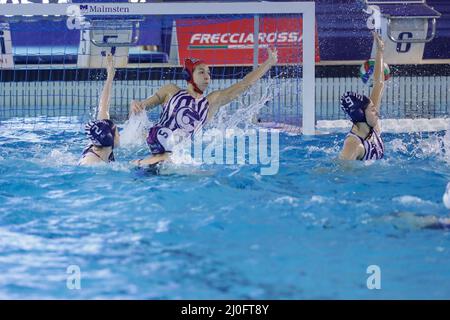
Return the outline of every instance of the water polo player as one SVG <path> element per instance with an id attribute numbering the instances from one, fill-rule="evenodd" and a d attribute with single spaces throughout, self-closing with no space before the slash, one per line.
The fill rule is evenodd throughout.
<path id="1" fill-rule="evenodd" d="M 159 121 L 148 132 L 147 143 L 152 155 L 144 159 L 132 161 L 135 165 L 142 166 L 153 165 L 167 159 L 172 151 L 172 142 L 178 140 L 173 137 L 184 139 L 191 136 L 198 130 L 218 112 L 219 108 L 229 103 L 250 87 L 277 63 L 277 51 L 268 49 L 268 59 L 256 69 L 249 73 L 239 82 L 225 89 L 212 92 L 206 96 L 203 96 L 211 80 L 209 67 L 204 60 L 186 59 L 184 67 L 185 78 L 187 82 L 187 89 L 182 89 L 173 84 L 166 85 L 159 89 L 154 95 L 143 101 L 133 101 L 131 105 L 131 111 L 137 113 L 143 110 L 155 107 L 162 104 L 163 108 Z"/>
<path id="2" fill-rule="evenodd" d="M 111 94 L 112 83 L 114 78 L 115 72 L 112 55 L 108 53 L 106 60 L 107 78 L 103 88 L 99 104 L 97 119 L 86 124 L 85 129 L 85 133 L 89 139 L 89 143 L 82 153 L 82 156 L 79 162 L 80 165 L 90 165 L 114 161 L 114 148 L 118 147 L 120 138 L 117 126 L 110 120 L 109 109 Z"/>
<path id="3" fill-rule="evenodd" d="M 383 58 L 384 44 L 382 40 L 378 34 L 374 31 L 373 35 L 377 50 L 376 55 L 374 71 L 373 88 L 370 98 L 358 93 L 346 92 L 341 98 L 341 108 L 349 117 L 353 124 L 351 129 L 345 139 L 343 148 L 338 158 L 346 160 L 375 160 L 383 158 L 384 154 L 384 145 L 381 136 L 381 130 L 379 122 L 379 117 L 380 105 L 383 93 L 384 85 L 384 74 L 383 70 L 384 66 Z"/>

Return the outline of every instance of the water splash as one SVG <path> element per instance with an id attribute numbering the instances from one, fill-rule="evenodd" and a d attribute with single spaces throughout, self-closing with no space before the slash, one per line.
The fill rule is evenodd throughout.
<path id="1" fill-rule="evenodd" d="M 392 153 L 396 153 L 403 154 L 409 158 L 424 159 L 431 158 L 436 158 L 450 165 L 450 134 L 447 130 L 444 135 L 438 132 L 429 134 L 425 134 L 421 133 L 411 134 L 404 138 L 396 138 L 386 143 L 387 149 L 392 151 Z"/>
<path id="2" fill-rule="evenodd" d="M 223 106 L 213 119 L 209 125 L 204 128 L 208 129 L 213 128 L 221 130 L 240 128 L 245 130 L 255 126 L 254 120 L 261 109 L 266 106 L 267 103 L 273 99 L 272 92 L 275 86 L 275 82 L 274 79 L 270 79 L 266 82 L 260 82 L 248 90 L 242 97 L 238 99 L 237 103 L 239 107 L 234 111 L 229 108 L 230 104 Z M 247 105 L 244 101 L 248 100 L 252 101 Z"/>
<path id="3" fill-rule="evenodd" d="M 257 127 L 256 121 L 257 115 L 262 108 L 265 107 L 268 102 L 272 100 L 272 94 L 275 82 L 272 78 L 267 81 L 261 81 L 252 87 L 237 100 L 238 108 L 233 110 L 231 107 L 232 102 L 222 107 L 209 123 L 204 127 L 203 136 L 203 146 L 204 150 L 215 145 L 222 145 L 223 139 L 230 130 L 239 129 L 234 132 L 238 135 L 245 135 L 247 131 Z M 191 153 L 192 147 L 192 143 L 191 139 L 187 139 L 175 145 L 173 149 L 173 153 L 171 159 L 174 164 L 189 164 L 195 166 L 201 165 L 201 161 L 192 157 Z M 245 101 L 251 101 L 247 104 Z"/>
<path id="4" fill-rule="evenodd" d="M 436 156 L 449 164 L 450 162 L 449 154 L 450 150 L 450 145 L 448 137 L 448 131 L 443 137 L 435 134 L 429 137 L 425 138 L 419 138 L 416 146 L 415 144 L 413 153 L 416 157 L 420 158 L 424 158 Z"/>
<path id="5" fill-rule="evenodd" d="M 122 147 L 129 147 L 140 146 L 145 144 L 147 134 L 149 129 L 152 125 L 147 116 L 145 112 L 141 112 L 137 114 L 133 113 L 128 120 L 124 123 L 123 128 L 121 132 L 121 138 L 120 142 Z"/>

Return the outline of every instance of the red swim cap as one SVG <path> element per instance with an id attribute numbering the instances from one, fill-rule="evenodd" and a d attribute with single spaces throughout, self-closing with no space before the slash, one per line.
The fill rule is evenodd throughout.
<path id="1" fill-rule="evenodd" d="M 185 78 L 187 82 L 192 84 L 194 88 L 194 90 L 198 93 L 203 94 L 203 93 L 194 82 L 193 79 L 193 74 L 194 70 L 198 65 L 202 64 L 206 64 L 204 60 L 192 58 L 186 58 L 185 61 L 184 66 L 185 74 Z"/>

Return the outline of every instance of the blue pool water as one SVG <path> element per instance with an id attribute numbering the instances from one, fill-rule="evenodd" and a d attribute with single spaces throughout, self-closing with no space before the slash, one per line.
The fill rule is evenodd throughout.
<path id="1" fill-rule="evenodd" d="M 450 232 L 443 230 L 420 229 L 398 217 L 401 213 L 441 216 L 449 214 L 441 200 L 450 177 L 449 134 L 444 131 L 424 134 L 384 134 L 387 152 L 386 159 L 373 163 L 343 164 L 336 160 L 345 133 L 339 132 L 308 138 L 296 135 L 280 134 L 280 168 L 277 175 L 261 177 L 259 167 L 254 165 L 228 166 L 210 165 L 191 169 L 187 167 L 158 176 L 144 175 L 132 169 L 127 162 L 146 152 L 144 147 L 118 150 L 116 156 L 120 160 L 113 165 L 88 168 L 75 166 L 85 142 L 79 124 L 42 128 L 36 127 L 0 127 L 0 298 L 113 299 L 365 299 L 398 298 L 450 299 Z M 81 290 L 70 290 L 67 286 L 67 267 L 77 265 L 81 271 Z M 381 268 L 381 290 L 369 290 L 366 285 L 370 264 Z"/>

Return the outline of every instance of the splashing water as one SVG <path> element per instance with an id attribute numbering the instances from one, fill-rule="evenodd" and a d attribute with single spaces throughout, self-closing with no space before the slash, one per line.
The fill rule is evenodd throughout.
<path id="1" fill-rule="evenodd" d="M 223 144 L 223 137 L 226 136 L 226 131 L 233 131 L 237 135 L 244 135 L 252 128 L 256 127 L 252 120 L 256 118 L 258 113 L 268 102 L 272 100 L 272 92 L 275 84 L 273 78 L 266 82 L 260 82 L 249 89 L 238 101 L 238 107 L 235 111 L 230 109 L 231 103 L 222 107 L 212 120 L 205 127 L 203 134 L 203 149 Z M 188 164 L 197 166 L 202 163 L 195 159 L 191 156 L 192 142 L 190 139 L 186 139 L 174 146 L 171 159 L 174 164 Z M 251 103 L 247 104 L 243 102 L 250 98 Z"/>
<path id="2" fill-rule="evenodd" d="M 413 133 L 403 134 L 387 143 L 387 150 L 390 150 L 390 154 L 401 154 L 406 156 L 411 159 L 420 159 L 435 158 L 448 164 L 450 164 L 450 135 L 449 130 L 445 132 L 421 133 Z"/>
<path id="3" fill-rule="evenodd" d="M 128 120 L 124 123 L 123 128 L 121 132 L 121 147 L 131 147 L 140 146 L 145 144 L 147 134 L 149 129 L 152 125 L 147 116 L 146 112 L 141 112 L 137 114 L 133 113 Z"/>
<path id="4" fill-rule="evenodd" d="M 418 158 L 429 157 L 437 157 L 446 162 L 450 164 L 450 143 L 449 134 L 447 131 L 444 136 L 439 136 L 441 135 L 434 134 L 426 138 L 419 137 L 417 143 L 414 147 L 414 153 Z"/>
<path id="5" fill-rule="evenodd" d="M 260 110 L 273 98 L 270 92 L 271 92 L 275 84 L 272 79 L 263 87 L 264 91 L 259 98 L 257 92 L 261 86 L 256 85 L 249 90 L 242 98 L 238 100 L 239 108 L 233 112 L 229 112 L 228 105 L 223 106 L 207 128 L 213 127 L 220 130 L 224 131 L 227 129 L 234 129 L 240 127 L 246 129 L 252 127 L 252 119 L 254 119 Z M 247 107 L 243 101 L 244 101 L 249 95 L 252 101 Z"/>

